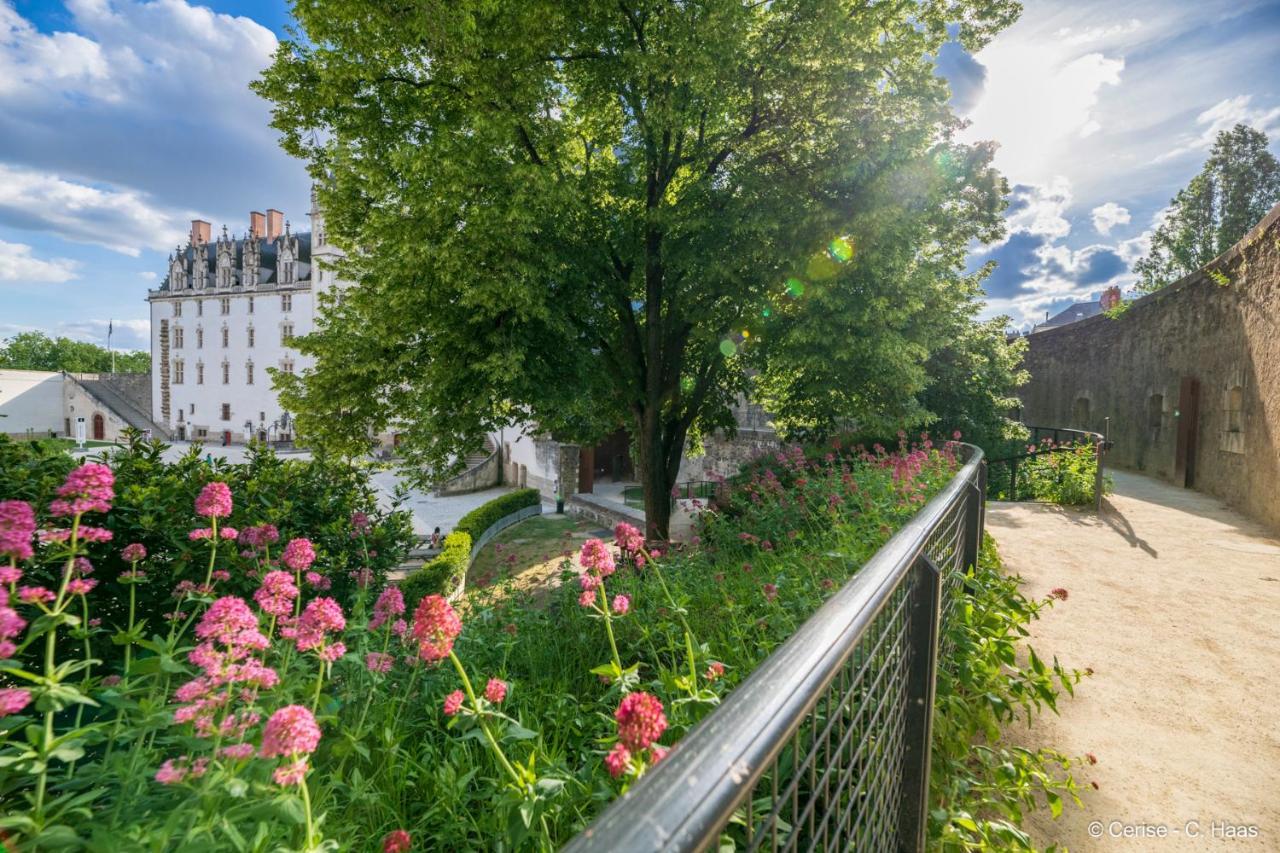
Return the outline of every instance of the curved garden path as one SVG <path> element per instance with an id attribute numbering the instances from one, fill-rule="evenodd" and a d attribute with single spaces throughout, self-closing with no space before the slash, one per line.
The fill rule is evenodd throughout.
<path id="1" fill-rule="evenodd" d="M 1029 640 L 1043 658 L 1056 655 L 1066 666 L 1095 671 L 1078 686 L 1076 698 L 1062 697 L 1059 717 L 1047 712 L 1027 733 L 1013 735 L 1027 745 L 1053 746 L 1070 755 L 1094 754 L 1098 764 L 1077 768 L 1084 810 L 1068 804 L 1060 820 L 1034 819 L 1028 828 L 1041 844 L 1067 845 L 1071 850 L 1280 850 L 1280 542 L 1259 526 L 1210 497 L 1135 474 L 1114 471 L 1115 494 L 1109 497 L 1101 521 L 1091 512 L 1028 504 L 989 503 L 987 523 L 1009 570 L 1024 576 L 1028 595 L 1042 596 L 1058 586 L 1069 590 L 1069 599 L 1042 613 Z M 1239 824 L 1256 826 L 1254 838 L 1227 838 Z"/>

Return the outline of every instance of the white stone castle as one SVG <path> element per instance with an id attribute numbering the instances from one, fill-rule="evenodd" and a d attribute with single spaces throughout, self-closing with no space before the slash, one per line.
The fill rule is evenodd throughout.
<path id="1" fill-rule="evenodd" d="M 319 294 L 341 284 L 333 272 L 342 252 L 326 242 L 323 218 L 312 198 L 312 232 L 293 232 L 281 211 L 250 212 L 248 232 L 241 238 L 229 237 L 225 225 L 221 236 L 212 242 L 209 222 L 193 220 L 188 243 L 169 257 L 167 276 L 158 289 L 148 291 L 151 332 L 152 420 L 177 440 L 201 440 L 220 443 L 289 440 L 294 437 L 292 419 L 281 407 L 267 370 L 273 367 L 290 374 L 310 368 L 313 360 L 292 348 L 290 339 L 313 331 Z"/>

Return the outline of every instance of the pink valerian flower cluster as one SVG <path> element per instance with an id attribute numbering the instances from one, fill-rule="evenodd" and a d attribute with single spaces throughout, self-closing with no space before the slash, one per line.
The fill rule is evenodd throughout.
<path id="1" fill-rule="evenodd" d="M 261 549 L 279 541 L 280 536 L 277 528 L 269 523 L 242 529 L 239 533 L 238 542 L 242 545 L 252 549 Z"/>
<path id="2" fill-rule="evenodd" d="M 371 523 L 367 514 L 359 511 L 355 511 L 351 514 L 350 521 L 353 538 L 367 534 L 371 529 Z"/>
<path id="3" fill-rule="evenodd" d="M 444 597 L 436 593 L 425 597 L 420 601 L 415 611 L 411 632 L 418 645 L 418 654 L 421 659 L 428 662 L 439 661 L 449 656 L 457 636 L 461 633 L 462 624 L 455 611 Z"/>
<path id="4" fill-rule="evenodd" d="M 294 604 L 299 592 L 292 575 L 285 571 L 270 571 L 265 575 L 259 588 L 254 594 L 254 600 L 265 613 L 280 618 L 287 618 L 293 612 Z"/>
<path id="5" fill-rule="evenodd" d="M 194 502 L 195 512 L 198 516 L 213 518 L 225 518 L 231 515 L 233 506 L 231 490 L 226 483 L 215 481 L 209 483 L 204 486 Z"/>
<path id="6" fill-rule="evenodd" d="M 626 595 L 621 594 L 614 596 L 611 605 L 612 612 L 616 615 L 624 615 L 630 610 L 630 598 Z"/>
<path id="7" fill-rule="evenodd" d="M 98 463 L 87 463 L 72 470 L 57 491 L 58 498 L 50 503 L 50 513 L 55 516 L 73 516 L 88 512 L 109 512 L 114 495 L 114 475 L 108 466 Z"/>
<path id="8" fill-rule="evenodd" d="M 613 778 L 640 771 L 635 762 L 647 756 L 651 764 L 660 761 L 667 753 L 666 749 L 656 743 L 668 726 L 662 703 L 656 696 L 643 692 L 633 692 L 624 697 L 614 714 L 618 729 L 618 742 L 604 759 L 605 767 Z"/>
<path id="9" fill-rule="evenodd" d="M 0 690 L 0 718 L 21 712 L 33 699 L 29 690 L 19 688 L 5 688 Z"/>
<path id="10" fill-rule="evenodd" d="M 621 551 L 632 554 L 640 552 L 644 546 L 644 537 L 637 528 L 625 522 L 619 522 L 614 529 L 615 542 Z"/>
<path id="11" fill-rule="evenodd" d="M 367 652 L 365 659 L 365 664 L 368 671 L 375 673 L 385 673 L 390 671 L 394 662 L 394 656 L 390 654 L 381 652 Z"/>
<path id="12" fill-rule="evenodd" d="M 446 716 L 453 716 L 459 713 L 462 707 L 465 698 L 462 690 L 455 690 L 446 696 L 443 705 L 443 711 Z"/>
<path id="13" fill-rule="evenodd" d="M 213 528 L 198 528 L 190 531 L 188 537 L 190 541 L 198 541 L 209 540 L 213 538 Z M 239 535 L 238 529 L 231 527 L 224 527 L 217 531 L 219 540 L 235 541 Z"/>
<path id="14" fill-rule="evenodd" d="M 600 539 L 590 539 L 583 543 L 580 556 L 580 562 L 586 569 L 601 578 L 607 577 L 615 572 L 616 567 L 613 555 L 606 544 Z"/>
<path id="15" fill-rule="evenodd" d="M 287 543 L 281 555 L 281 562 L 288 568 L 298 572 L 304 572 L 311 567 L 316 558 L 314 547 L 308 538 L 294 538 Z"/>
<path id="16" fill-rule="evenodd" d="M 112 540 L 113 534 L 110 530 L 82 524 L 77 531 L 78 539 L 82 542 L 107 542 Z M 68 529 L 59 529 L 55 530 L 41 530 L 38 537 L 41 542 L 64 542 L 70 539 L 72 532 Z"/>
<path id="17" fill-rule="evenodd" d="M 17 647 L 13 641 L 22 631 L 26 627 L 27 623 L 9 603 L 9 594 L 7 590 L 0 588 L 0 659 L 6 659 L 12 657 L 16 653 Z"/>
<path id="18" fill-rule="evenodd" d="M 332 586 L 332 581 L 326 576 L 314 571 L 307 571 L 304 577 L 308 585 L 315 589 L 322 591 L 328 591 Z"/>
<path id="19" fill-rule="evenodd" d="M 484 693 L 486 700 L 494 704 L 499 704 L 504 701 L 508 688 L 508 684 L 500 679 L 490 678 L 487 683 Z"/>
<path id="20" fill-rule="evenodd" d="M 301 705 L 292 705 L 278 709 L 270 718 L 264 727 L 262 745 L 259 753 L 264 757 L 286 757 L 293 760 L 278 767 L 273 775 L 273 781 L 282 786 L 300 785 L 303 781 L 308 768 L 306 757 L 317 749 L 321 736 L 321 730 L 310 710 Z"/>
<path id="21" fill-rule="evenodd" d="M 127 562 L 139 562 L 143 560 L 147 557 L 147 551 L 144 545 L 140 543 L 131 543 L 122 549 L 120 555 L 123 560 Z"/>
<path id="22" fill-rule="evenodd" d="M 24 586 L 17 589 L 17 598 L 24 603 L 31 604 L 42 604 L 52 602 L 56 599 L 56 595 L 53 591 L 41 586 Z"/>
<path id="23" fill-rule="evenodd" d="M 405 604 L 402 592 L 397 586 L 388 586 L 381 592 L 373 607 L 372 616 L 367 627 L 374 631 L 389 621 L 393 621 L 405 612 Z"/>
<path id="24" fill-rule="evenodd" d="M 183 705 L 175 711 L 175 723 L 194 723 L 197 734 L 209 738 L 216 733 L 224 737 L 243 738 L 248 729 L 259 721 L 256 713 L 248 711 L 230 712 L 227 708 L 239 693 L 235 688 L 260 690 L 272 688 L 279 683 L 278 674 L 255 657 L 255 652 L 266 648 L 269 642 L 259 629 L 258 620 L 245 601 L 232 595 L 215 600 L 196 626 L 196 638 L 202 641 L 188 654 L 188 660 L 202 670 L 202 674 L 176 689 L 174 699 Z M 221 713 L 222 724 L 215 724 L 215 719 Z"/>
<path id="25" fill-rule="evenodd" d="M 331 661 L 345 653 L 345 646 L 340 642 L 329 645 L 328 638 L 329 633 L 339 633 L 345 629 L 346 623 L 341 606 L 331 597 L 320 597 L 309 602 L 294 625 L 286 626 L 281 632 L 286 638 L 293 639 L 298 650 L 303 651 L 317 650 L 321 657 Z"/>
<path id="26" fill-rule="evenodd" d="M 193 761 L 186 756 L 182 756 L 177 759 L 166 760 L 156 772 L 155 777 L 157 782 L 167 785 L 178 784 L 190 779 L 200 778 L 207 771 L 208 759 L 200 758 Z"/>
<path id="27" fill-rule="evenodd" d="M 382 853 L 409 853 L 412 843 L 410 834 L 401 828 L 388 833 L 383 839 L 382 844 Z"/>
<path id="28" fill-rule="evenodd" d="M 717 680 L 723 676 L 725 672 L 725 668 L 724 664 L 718 661 L 712 661 L 704 674 L 704 678 L 708 681 L 713 681 Z"/>
<path id="29" fill-rule="evenodd" d="M 11 500 L 0 502 L 0 557 L 18 561 L 29 559 L 35 554 L 32 545 L 36 529 L 35 514 L 30 504 L 24 501 Z"/>
<path id="30" fill-rule="evenodd" d="M 374 576 L 372 570 L 366 567 L 358 570 L 353 570 L 348 572 L 348 576 L 356 585 L 358 589 L 367 589 L 372 582 Z"/>

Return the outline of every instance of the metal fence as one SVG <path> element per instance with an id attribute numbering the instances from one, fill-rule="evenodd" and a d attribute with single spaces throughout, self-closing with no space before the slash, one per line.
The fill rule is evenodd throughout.
<path id="1" fill-rule="evenodd" d="M 944 622 L 963 595 L 963 570 L 976 562 L 984 524 L 985 468 L 979 448 L 966 446 L 967 460 L 957 475 L 844 586 L 651 770 L 565 848 L 574 851 L 806 850 L 910 851 L 923 849 L 927 824 L 929 764 L 934 688 Z"/>
<path id="2" fill-rule="evenodd" d="M 1105 478 L 1105 455 L 1111 445 L 1106 435 L 1096 432 L 1057 427 L 1027 426 L 1030 436 L 1028 446 L 1034 449 L 989 460 L 988 466 L 992 484 L 992 499 L 1014 501 L 1035 499 L 1028 496 L 1028 462 L 1040 457 L 1073 452 L 1082 445 L 1092 445 L 1095 462 L 1093 497 L 1095 510 L 1101 512 Z"/>

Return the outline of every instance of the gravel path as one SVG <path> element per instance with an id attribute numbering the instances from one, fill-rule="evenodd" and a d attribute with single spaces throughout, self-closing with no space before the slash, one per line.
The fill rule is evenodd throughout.
<path id="1" fill-rule="evenodd" d="M 1037 817 L 1028 828 L 1041 843 L 1065 845 L 1075 851 L 1280 850 L 1280 543 L 1262 527 L 1204 495 L 1134 474 L 1114 472 L 1116 488 L 1100 520 L 1091 512 L 1028 504 L 990 503 L 986 521 L 1009 570 L 1025 577 L 1027 594 L 1042 596 L 1055 587 L 1067 588 L 1070 597 L 1035 622 L 1030 640 L 1042 657 L 1058 656 L 1065 666 L 1095 670 L 1059 708 L 1062 716 L 1046 715 L 1025 735 L 1025 743 L 1057 747 L 1069 755 L 1094 754 L 1098 764 L 1077 768 L 1085 809 L 1068 806 L 1058 821 Z"/>

